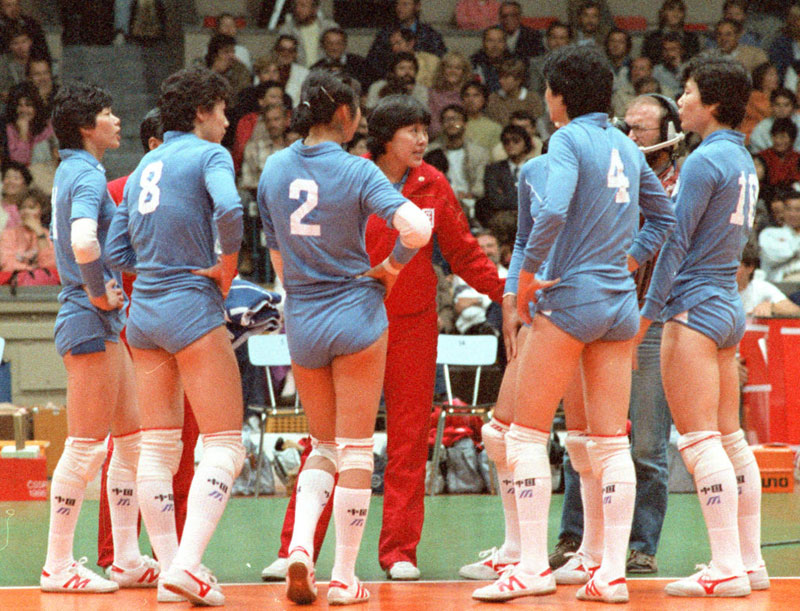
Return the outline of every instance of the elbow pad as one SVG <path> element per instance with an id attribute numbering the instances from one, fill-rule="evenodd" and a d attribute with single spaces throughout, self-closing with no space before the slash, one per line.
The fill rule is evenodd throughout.
<path id="1" fill-rule="evenodd" d="M 71 245 L 77 264 L 86 264 L 99 259 L 101 255 L 101 250 L 99 242 L 97 238 L 97 223 L 95 219 L 87 218 L 80 218 L 73 221 L 71 227 Z"/>
<path id="2" fill-rule="evenodd" d="M 396 210 L 392 219 L 392 224 L 399 231 L 401 243 L 407 248 L 416 249 L 423 247 L 429 241 L 433 229 L 430 221 L 427 215 L 415 205 L 408 200 Z"/>

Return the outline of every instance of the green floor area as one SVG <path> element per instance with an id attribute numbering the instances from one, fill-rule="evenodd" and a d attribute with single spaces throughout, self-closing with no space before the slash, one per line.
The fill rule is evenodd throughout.
<path id="1" fill-rule="evenodd" d="M 503 526 L 499 497 L 484 495 L 427 497 L 425 526 L 418 552 L 419 567 L 425 580 L 457 580 L 458 567 L 477 558 L 477 552 L 502 542 Z M 278 546 L 279 531 L 288 499 L 280 497 L 233 498 L 203 560 L 214 571 L 221 582 L 259 582 L 261 569 L 274 559 Z M 36 586 L 46 551 L 48 502 L 10 503 L 0 503 L 0 586 Z M 709 560 L 708 544 L 698 501 L 693 494 L 672 494 L 657 558 L 662 578 L 690 574 L 695 564 Z M 800 489 L 791 494 L 768 494 L 763 497 L 763 542 L 800 539 Z M 377 563 L 377 547 L 383 498 L 379 496 L 373 498 L 361 553 L 357 565 L 357 573 L 365 582 L 385 579 Z M 86 501 L 76 533 L 75 556 L 88 555 L 90 565 L 96 558 L 97 501 Z M 765 547 L 764 556 L 772 576 L 800 576 L 800 545 Z M 319 580 L 329 579 L 333 556 L 333 527 L 332 523 L 316 569 Z M 550 549 L 555 542 L 563 496 L 554 494 L 550 512 Z M 143 532 L 142 550 L 149 549 Z"/>

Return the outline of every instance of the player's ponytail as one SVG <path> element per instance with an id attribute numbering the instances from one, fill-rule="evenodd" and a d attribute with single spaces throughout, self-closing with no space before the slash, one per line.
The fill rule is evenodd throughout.
<path id="1" fill-rule="evenodd" d="M 312 126 L 330 123 L 336 110 L 342 105 L 347 105 L 354 117 L 358 106 L 360 87 L 357 81 L 346 76 L 338 75 L 322 70 L 313 70 L 303 83 L 301 94 L 301 101 L 294 112 L 290 129 L 306 137 Z"/>

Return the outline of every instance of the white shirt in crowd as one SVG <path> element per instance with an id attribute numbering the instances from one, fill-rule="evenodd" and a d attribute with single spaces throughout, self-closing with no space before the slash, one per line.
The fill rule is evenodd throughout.
<path id="1" fill-rule="evenodd" d="M 787 226 L 781 227 L 768 227 L 761 231 L 758 241 L 760 253 L 761 267 L 766 273 L 767 280 L 774 282 L 780 282 L 792 275 L 800 273 L 800 233 Z"/>

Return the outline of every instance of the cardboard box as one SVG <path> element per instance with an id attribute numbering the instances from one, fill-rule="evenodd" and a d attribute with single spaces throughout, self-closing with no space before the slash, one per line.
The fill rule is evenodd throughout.
<path id="1" fill-rule="evenodd" d="M 0 488 L 0 501 L 46 501 L 48 497 L 47 490 L 47 475 L 46 460 L 44 452 L 47 442 L 34 441 L 30 443 L 40 446 L 39 456 L 35 458 L 0 458 L 0 480 L 2 484 Z M 15 442 L 8 442 L 12 446 Z"/>
<path id="2" fill-rule="evenodd" d="M 66 408 L 52 405 L 42 407 L 33 408 L 33 424 L 34 438 L 40 440 L 46 440 L 51 443 L 45 451 L 48 477 L 52 477 L 53 472 L 63 451 L 65 441 L 68 434 Z"/>
<path id="3" fill-rule="evenodd" d="M 762 482 L 762 493 L 791 493 L 794 488 L 793 466 L 794 454 L 791 448 L 784 444 L 774 443 L 755 445 L 752 448 L 760 471 Z"/>

